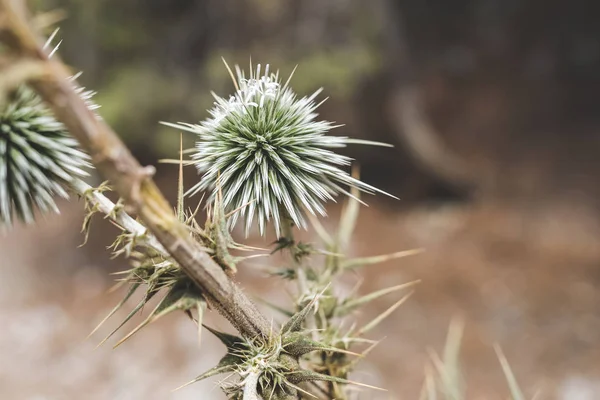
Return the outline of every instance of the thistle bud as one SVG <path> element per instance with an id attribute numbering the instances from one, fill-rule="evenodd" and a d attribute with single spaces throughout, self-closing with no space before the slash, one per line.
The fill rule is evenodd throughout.
<path id="1" fill-rule="evenodd" d="M 198 125 L 183 123 L 165 125 L 197 134 L 197 143 L 192 159 L 202 178 L 188 193 L 210 190 L 213 200 L 220 189 L 226 211 L 241 209 L 231 219 L 233 225 L 239 215 L 245 219 L 246 235 L 255 217 L 262 235 L 268 221 L 272 220 L 278 236 L 286 218 L 290 220 L 297 226 L 306 227 L 305 213 L 325 215 L 324 203 L 341 193 L 349 195 L 347 188 L 357 188 L 367 193 L 383 192 L 354 178 L 343 168 L 349 166 L 351 158 L 335 153 L 332 149 L 344 147 L 351 143 L 386 145 L 380 143 L 326 135 L 335 126 L 333 122 L 317 120 L 317 97 L 321 92 L 320 88 L 310 96 L 299 98 L 288 85 L 290 79 L 283 85 L 277 73 L 271 73 L 268 64 L 263 71 L 260 64 L 248 76 L 236 66 L 237 77 L 232 77 L 237 91 L 227 99 L 213 93 L 215 100 L 214 107 L 209 111 L 210 117 Z"/>

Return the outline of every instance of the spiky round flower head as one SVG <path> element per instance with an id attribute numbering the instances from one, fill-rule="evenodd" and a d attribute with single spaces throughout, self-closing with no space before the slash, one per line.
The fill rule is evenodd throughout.
<path id="1" fill-rule="evenodd" d="M 319 103 L 315 101 L 321 89 L 307 97 L 299 98 L 288 85 L 289 79 L 283 85 L 279 78 L 279 73 L 271 73 L 267 64 L 263 74 L 259 65 L 247 76 L 236 66 L 237 78 L 232 76 L 237 91 L 228 100 L 213 93 L 215 100 L 214 107 L 209 111 L 210 117 L 198 125 L 183 123 L 166 125 L 196 133 L 198 139 L 192 159 L 202 178 L 188 193 L 211 190 L 214 199 L 218 190 L 222 191 L 223 202 L 226 210 L 242 209 L 230 219 L 234 224 L 238 214 L 245 218 L 247 232 L 256 216 L 261 235 L 268 220 L 273 220 L 277 235 L 285 218 L 289 218 L 298 226 L 306 227 L 305 213 L 325 215 L 324 201 L 331 200 L 340 193 L 349 194 L 346 188 L 356 188 L 369 193 L 381 191 L 352 177 L 342 168 L 350 164 L 351 158 L 337 154 L 330 149 L 345 147 L 349 143 L 384 145 L 380 143 L 326 135 L 335 126 L 332 122 L 316 120 Z"/>
<path id="2" fill-rule="evenodd" d="M 38 208 L 41 212 L 58 211 L 54 198 L 56 196 L 68 198 L 67 189 L 73 179 L 87 175 L 85 168 L 89 167 L 88 156 L 78 148 L 78 142 L 72 138 L 63 125 L 55 119 L 51 111 L 31 88 L 21 84 L 13 94 L 11 100 L 6 102 L 0 110 L 0 227 L 12 225 L 13 214 L 24 222 L 31 223 L 34 219 L 34 209 Z M 89 102 L 93 93 L 77 88 L 79 93 L 92 109 L 97 108 Z"/>

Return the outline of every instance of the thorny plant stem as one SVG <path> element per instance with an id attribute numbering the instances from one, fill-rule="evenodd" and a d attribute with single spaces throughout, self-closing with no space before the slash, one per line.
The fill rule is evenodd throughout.
<path id="1" fill-rule="evenodd" d="M 244 380 L 245 384 L 243 394 L 243 400 L 261 400 L 257 393 L 257 389 L 260 375 L 260 371 L 250 371 Z"/>
<path id="2" fill-rule="evenodd" d="M 294 253 L 296 244 L 293 232 L 293 220 L 284 214 L 281 220 L 286 222 L 283 225 L 282 232 L 283 238 L 287 240 L 292 246 L 290 250 L 292 262 L 295 269 L 296 279 L 298 283 L 299 299 L 304 300 L 311 294 L 305 268 L 301 258 L 299 261 Z M 328 329 L 328 319 L 322 314 L 323 310 L 319 307 L 318 311 L 319 315 L 310 314 L 306 319 L 307 328 L 311 331 L 311 335 L 314 341 L 319 341 L 318 330 Z M 329 381 L 324 389 L 316 383 L 313 385 L 325 393 L 329 399 L 346 399 L 345 395 L 336 390 L 337 386 Z M 325 286 L 322 281 L 317 280 L 318 287 L 317 292 L 320 292 Z M 331 376 L 336 376 L 332 372 Z"/>
<path id="3" fill-rule="evenodd" d="M 291 255 L 292 261 L 295 268 L 295 271 L 298 283 L 298 288 L 300 292 L 300 296 L 308 294 L 308 283 L 306 273 L 303 268 L 300 262 L 298 261 L 293 253 L 293 248 L 292 246 Z M 296 246 L 295 240 L 293 232 L 293 223 L 291 218 L 285 215 L 281 218 L 284 222 L 282 232 L 283 238 L 284 238 L 292 244 L 290 245 Z"/>
<path id="4" fill-rule="evenodd" d="M 318 288 L 316 293 L 311 293 L 305 267 L 303 264 L 303 258 L 298 258 L 296 254 L 298 243 L 296 243 L 293 230 L 294 226 L 293 220 L 286 212 L 282 212 L 280 218 L 283 222 L 281 235 L 289 244 L 289 249 L 291 261 L 293 265 L 299 292 L 298 295 L 299 302 L 298 307 L 301 308 L 305 305 L 303 303 L 313 294 L 319 293 L 324 288 Z M 312 340 L 319 341 L 319 336 L 318 331 L 327 327 L 327 321 L 324 317 L 321 324 L 318 316 L 310 313 L 305 320 L 307 328 L 311 333 Z M 335 387 L 330 381 L 323 388 L 317 383 L 313 381 L 312 386 L 318 389 L 320 396 L 327 396 L 319 398 L 333 399 L 337 399 L 338 397 L 334 397 Z M 298 395 L 300 399 L 305 398 L 301 395 Z M 322 311 L 319 306 L 318 312 Z M 339 397 L 341 400 L 346 397 Z M 317 285 L 321 286 L 317 281 Z"/>
<path id="5" fill-rule="evenodd" d="M 285 214 L 280 218 L 285 221 L 283 225 L 282 234 L 285 239 L 290 242 L 292 247 L 290 250 L 291 259 L 294 266 L 296 276 L 296 280 L 298 284 L 299 295 L 298 298 L 302 300 L 311 294 L 309 288 L 308 281 L 304 267 L 302 264 L 301 260 L 299 261 L 294 253 L 294 250 L 297 244 L 296 244 L 293 232 L 293 225 L 292 218 Z M 317 340 L 318 336 L 316 319 L 313 315 L 309 315 L 306 319 L 307 327 L 310 329 L 313 340 Z"/>
<path id="6" fill-rule="evenodd" d="M 55 115 L 90 154 L 94 164 L 104 178 L 108 180 L 125 202 L 144 223 L 166 250 L 179 264 L 184 272 L 199 286 L 210 305 L 223 314 L 243 336 L 249 339 L 261 338 L 267 341 L 271 332 L 271 325 L 242 291 L 188 233 L 188 228 L 177 220 L 169 204 L 151 178 L 155 168 L 141 166 L 113 130 L 105 123 L 97 118 L 81 98 L 68 78 L 72 75 L 56 56 L 50 60 L 27 21 L 23 2 L 15 0 L 0 0 L 0 41 L 13 53 L 14 61 L 40 61 L 45 73 L 30 77 L 28 82 L 40 95 L 52 109 Z"/>
<path id="7" fill-rule="evenodd" d="M 80 179 L 74 179 L 71 183 L 72 187 L 80 196 L 84 197 L 90 202 L 97 207 L 99 211 L 125 230 L 135 235 L 141 241 L 145 244 L 151 247 L 163 256 L 169 257 L 169 254 L 160 243 L 143 225 L 138 222 L 108 198 L 87 183 Z"/>

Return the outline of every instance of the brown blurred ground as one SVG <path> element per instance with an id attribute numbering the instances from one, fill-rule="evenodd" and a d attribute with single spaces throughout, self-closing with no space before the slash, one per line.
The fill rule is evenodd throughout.
<path id="1" fill-rule="evenodd" d="M 466 318 L 466 332 L 462 357 L 471 398 L 500 399 L 507 389 L 491 346 L 497 341 L 503 347 L 527 394 L 543 388 L 544 399 L 592 399 L 598 397 L 600 317 L 596 308 L 600 298 L 596 288 L 598 251 L 594 238 L 599 228 L 589 223 L 589 215 L 565 210 L 558 221 L 556 209 L 524 215 L 499 205 L 416 208 L 407 212 L 392 212 L 375 204 L 363 211 L 353 245 L 354 255 L 369 255 L 415 247 L 426 247 L 426 254 L 371 268 L 363 274 L 365 291 L 422 278 L 415 296 L 374 332 L 373 338 L 386 338 L 365 364 L 368 373 L 357 373 L 359 379 L 388 388 L 391 398 L 367 393 L 366 398 L 415 399 L 421 384 L 428 347 L 440 350 L 451 318 L 458 316 Z M 54 217 L 35 232 L 22 230 L 1 242 L 3 283 L 0 313 L 2 361 L 0 372 L 0 398 L 21 399 L 71 399 L 85 394 L 90 399 L 123 398 L 213 398 L 201 393 L 214 387 L 212 383 L 199 384 L 172 395 L 168 392 L 211 365 L 223 351 L 207 333 L 201 351 L 197 348 L 193 324 L 183 315 L 172 316 L 147 329 L 113 352 L 108 345 L 94 351 L 95 344 L 116 325 L 118 317 L 107 324 L 100 334 L 85 342 L 85 337 L 123 293 L 108 295 L 102 293 L 110 286 L 104 257 L 97 259 L 73 248 L 82 238 L 76 233 L 82 216 L 76 211 L 68 211 L 60 220 Z M 256 271 L 256 266 L 246 266 L 239 279 L 251 294 L 287 300 L 278 283 Z M 362 320 L 390 305 L 393 299 L 384 299 L 363 312 Z M 88 252 L 101 249 L 102 239 L 88 245 Z M 211 322 L 226 329 L 227 324 L 211 315 Z M 123 263 L 113 261 L 111 269 Z"/>
<path id="2" fill-rule="evenodd" d="M 420 0 L 252 1 L 129 1 L 83 2 L 47 1 L 46 6 L 63 5 L 72 15 L 63 25 L 63 57 L 86 72 L 83 83 L 98 90 L 103 116 L 116 127 L 146 164 L 176 154 L 178 136 L 157 127 L 157 120 L 197 120 L 205 117 L 209 88 L 224 93 L 230 90 L 219 57 L 244 64 L 248 58 L 267 60 L 287 73 L 299 62 L 295 83 L 302 94 L 323 85 L 331 98 L 323 108 L 323 117 L 347 124 L 337 133 L 395 143 L 395 151 L 348 149 L 362 164 L 363 178 L 403 198 L 399 203 L 376 197 L 363 209 L 352 251 L 357 255 L 371 255 L 416 247 L 427 248 L 425 254 L 364 270 L 364 291 L 421 278 L 416 294 L 372 335 L 387 338 L 367 361 L 357 379 L 391 389 L 388 396 L 367 392 L 364 398 L 415 399 L 419 391 L 428 347 L 440 351 L 451 319 L 462 315 L 467 322 L 462 357 L 470 399 L 506 399 L 506 387 L 491 344 L 500 343 L 527 395 L 541 389 L 543 399 L 588 400 L 600 398 L 600 267 L 598 181 L 600 174 L 600 120 L 599 115 L 600 29 L 585 1 L 424 1 Z M 63 217 L 50 217 L 38 228 L 19 228 L 15 234 L 0 240 L 0 399 L 150 399 L 221 398 L 211 381 L 170 394 L 170 390 L 192 378 L 217 360 L 222 350 L 207 333 L 201 351 L 195 344 L 194 326 L 182 315 L 169 317 L 112 352 L 108 346 L 93 350 L 102 335 L 83 341 L 89 332 L 118 299 L 120 294 L 103 295 L 111 283 L 107 272 L 124 268 L 123 260 L 110 261 L 104 250 L 116 232 L 104 220 L 96 219 L 89 245 L 80 250 L 81 202 L 63 204 Z M 249 293 L 286 299 L 277 283 L 246 265 L 238 278 Z M 159 166 L 159 182 L 172 194 L 175 180 L 172 167 Z M 360 317 L 385 309 L 394 299 L 383 299 Z M 419 147 L 410 139 L 426 137 L 435 139 L 433 146 Z M 338 208 L 332 205 L 329 225 L 334 226 Z M 214 317 L 212 322 L 226 328 L 224 321 Z M 409 118 L 416 108 L 419 119 Z"/>

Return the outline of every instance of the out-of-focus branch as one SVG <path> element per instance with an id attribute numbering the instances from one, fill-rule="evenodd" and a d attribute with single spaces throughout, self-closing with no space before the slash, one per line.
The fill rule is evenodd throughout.
<path id="1" fill-rule="evenodd" d="M 451 149 L 444 141 L 439 131 L 433 124 L 424 104 L 421 86 L 416 78 L 418 69 L 411 55 L 411 49 L 407 42 L 407 30 L 404 13 L 405 9 L 400 2 L 389 0 L 383 2 L 383 8 L 382 17 L 385 22 L 389 58 L 389 71 L 393 72 L 395 83 L 392 88 L 389 110 L 395 132 L 404 145 L 407 151 L 417 164 L 434 177 L 454 187 L 460 191 L 470 191 L 478 186 L 478 175 L 474 173 L 468 163 Z"/>
<path id="2" fill-rule="evenodd" d="M 14 0 L 0 0 L 0 41 L 20 59 L 42 62 L 46 72 L 30 78 L 29 83 L 51 107 L 56 116 L 90 154 L 94 164 L 105 179 L 109 180 L 117 192 L 140 218 L 173 258 L 177 261 L 185 273 L 201 288 L 209 303 L 228 319 L 241 334 L 248 338 L 269 338 L 270 324 L 238 287 L 189 234 L 187 227 L 178 221 L 168 203 L 151 178 L 154 172 L 154 167 L 142 167 L 115 133 L 106 123 L 97 119 L 77 93 L 69 79 L 70 73 L 57 57 L 49 59 L 27 21 L 20 3 Z"/>
<path id="3" fill-rule="evenodd" d="M 418 89 L 414 86 L 406 85 L 398 88 L 393 100 L 393 107 L 400 112 L 393 113 L 397 127 L 397 132 L 407 148 L 420 164 L 435 176 L 457 187 L 464 188 L 469 188 L 475 185 L 477 179 L 466 163 L 449 149 L 443 142 L 438 133 L 431 123 L 425 112 Z"/>

